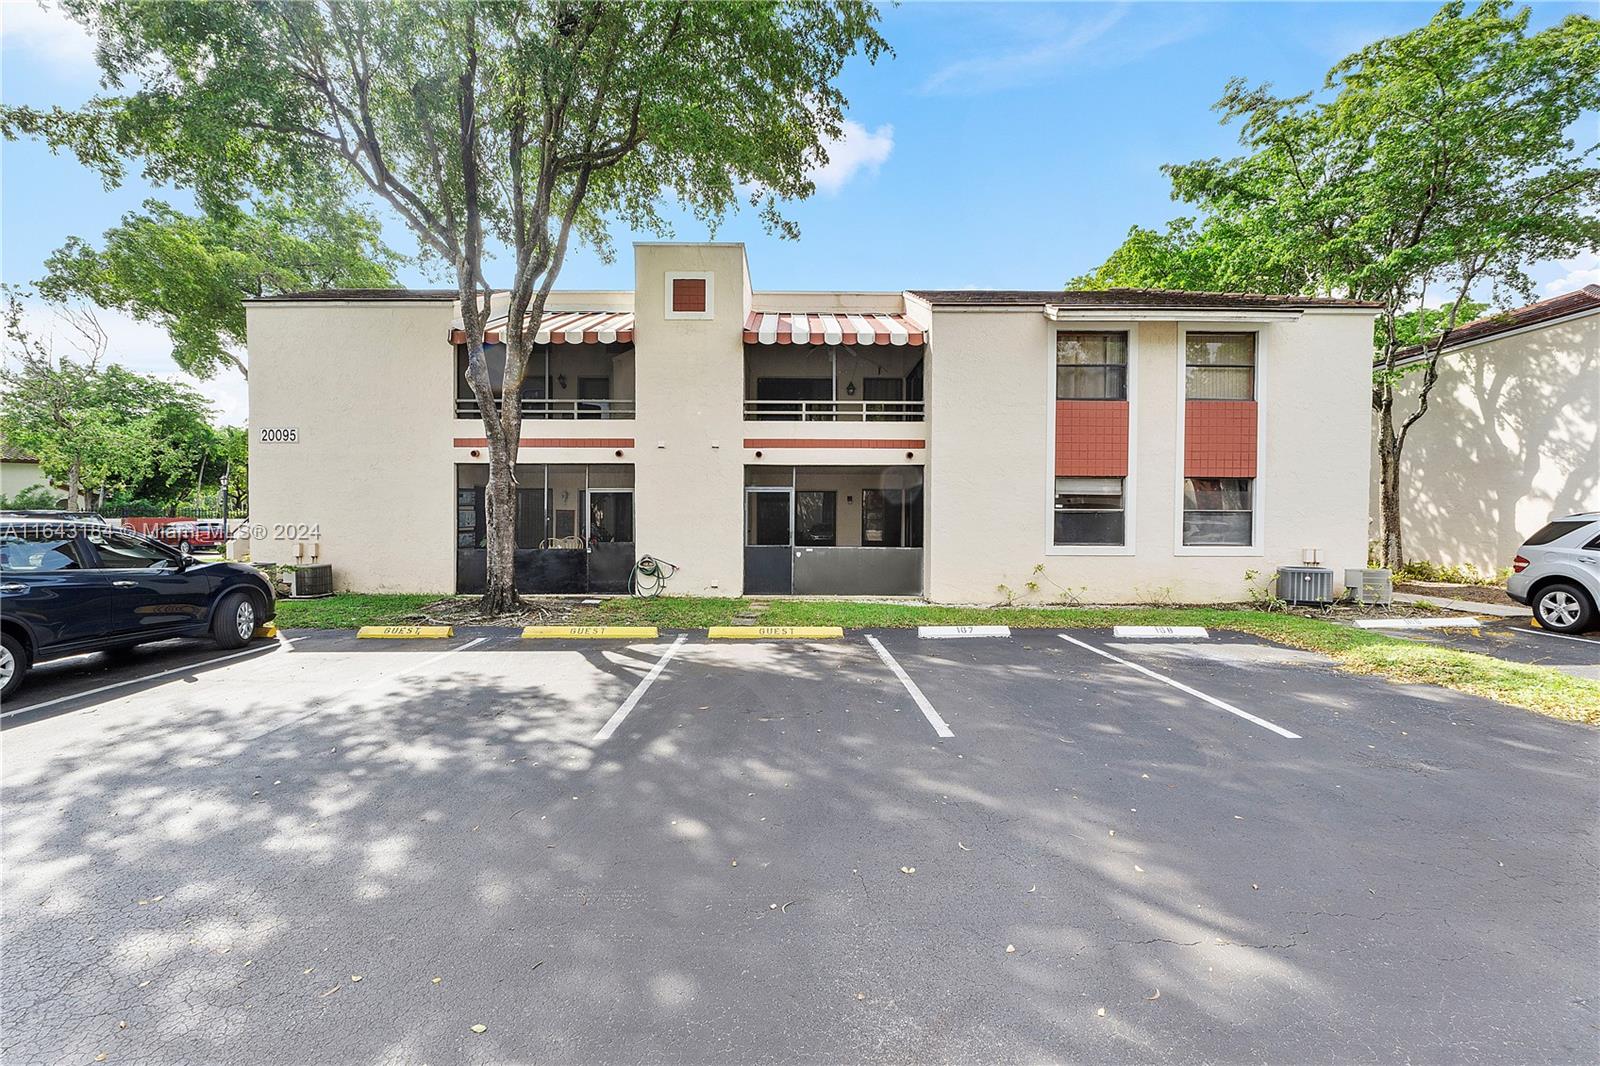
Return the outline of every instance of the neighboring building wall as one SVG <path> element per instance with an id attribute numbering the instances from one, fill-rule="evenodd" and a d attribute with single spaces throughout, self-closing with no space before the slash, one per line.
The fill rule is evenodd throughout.
<path id="1" fill-rule="evenodd" d="M 1600 450 L 1595 429 L 1600 418 L 1600 313 L 1486 341 L 1444 354 L 1427 413 L 1411 429 L 1402 458 L 1402 524 L 1405 558 L 1447 565 L 1470 564 L 1487 574 L 1509 565 L 1523 541 L 1555 515 L 1600 509 Z M 1378 539 L 1380 507 L 1375 418 L 1370 491 L 1371 539 Z M 1396 403 L 1396 423 L 1415 408 L 1415 375 Z"/>
<path id="2" fill-rule="evenodd" d="M 247 305 L 247 324 L 252 364 L 250 378 L 251 561 L 285 563 L 308 561 L 312 543 L 317 545 L 319 561 L 331 563 L 339 590 L 454 592 L 454 469 L 450 454 L 455 359 L 447 340 L 454 307 L 447 299 L 409 303 L 264 302 Z M 264 431 L 293 429 L 295 441 L 262 441 Z M 306 553 L 297 561 L 296 544 Z"/>
<path id="3" fill-rule="evenodd" d="M 20 462 L 6 461 L 0 463 L 0 495 L 10 498 L 30 488 L 38 486 L 48 487 L 48 480 L 43 476 L 38 462 Z"/>
<path id="4" fill-rule="evenodd" d="M 1059 598 L 1064 590 L 1089 602 L 1242 600 L 1248 569 L 1268 576 L 1279 565 L 1300 564 L 1304 548 L 1320 548 L 1325 566 L 1362 566 L 1366 555 L 1363 495 L 1368 460 L 1361 446 L 1367 424 L 1371 313 L 1309 312 L 1294 322 L 1196 325 L 1196 329 L 1260 330 L 1258 399 L 1264 408 L 1257 499 L 1260 544 L 1244 548 L 1183 548 L 1179 543 L 1183 427 L 1179 418 L 1183 367 L 1177 322 L 1050 322 L 1038 313 L 959 310 L 935 309 L 929 362 L 932 439 L 928 473 L 929 597 L 944 602 L 991 602 L 1004 586 L 1023 598 L 1028 581 L 1039 584 L 1038 598 Z M 1123 548 L 1058 548 L 1051 545 L 1052 482 L 1050 415 L 1054 405 L 1054 335 L 1057 329 L 1130 330 L 1131 463 L 1127 486 L 1129 543 Z"/>

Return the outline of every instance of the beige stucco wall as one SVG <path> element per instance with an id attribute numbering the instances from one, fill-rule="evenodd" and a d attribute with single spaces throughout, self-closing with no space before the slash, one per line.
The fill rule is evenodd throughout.
<path id="1" fill-rule="evenodd" d="M 253 562 L 294 563 L 297 543 L 308 558 L 313 544 L 333 567 L 337 588 L 367 591 L 454 592 L 454 471 L 450 445 L 455 358 L 447 340 L 453 309 L 449 300 L 411 303 L 259 303 L 248 305 L 251 508 Z M 294 428 L 295 443 L 262 443 L 262 429 Z"/>
<path id="2" fill-rule="evenodd" d="M 934 412 L 929 463 L 929 596 L 945 602 L 993 602 L 1008 588 L 1020 599 L 1058 599 L 1065 593 L 1090 602 L 1170 600 L 1192 602 L 1242 599 L 1248 569 L 1268 574 L 1280 565 L 1301 563 L 1303 548 L 1320 548 L 1324 566 L 1361 566 L 1365 557 L 1366 413 L 1371 317 L 1366 313 L 1309 312 L 1294 322 L 1193 323 L 1191 328 L 1260 330 L 1259 397 L 1264 415 L 1258 480 L 1259 546 L 1206 553 L 1178 546 L 1181 470 L 1179 322 L 1050 322 L 1039 312 L 934 311 L 929 393 Z M 1131 384 L 1131 554 L 1074 554 L 1050 546 L 1051 489 L 1052 335 L 1057 328 L 1134 330 L 1133 372 Z"/>
<path id="3" fill-rule="evenodd" d="M 1596 431 L 1600 413 L 1600 314 L 1590 314 L 1449 352 L 1443 357 L 1427 413 L 1412 427 L 1402 458 L 1403 498 L 1402 525 L 1406 558 L 1448 565 L 1470 564 L 1488 574 L 1508 565 L 1527 536 L 1558 514 L 1600 510 L 1600 451 Z M 1375 416 L 1370 497 L 1371 537 L 1377 538 L 1379 506 Z M 1396 406 L 1397 422 L 1415 408 L 1415 375 Z"/>
<path id="4" fill-rule="evenodd" d="M 1060 598 L 1064 589 L 1086 600 L 1216 600 L 1242 597 L 1245 570 L 1300 562 L 1302 548 L 1319 547 L 1328 566 L 1359 566 L 1365 555 L 1368 314 L 1328 312 L 1267 324 L 1207 322 L 1203 328 L 1260 328 L 1264 422 L 1260 487 L 1262 545 L 1227 555 L 1185 554 L 1175 547 L 1179 512 L 1179 322 L 1053 324 L 1038 310 L 933 311 L 915 299 L 866 294 L 758 294 L 760 308 L 901 310 L 932 330 L 924 379 L 930 415 L 923 422 L 754 422 L 742 417 L 746 372 L 742 325 L 753 299 L 743 247 L 736 244 L 643 244 L 635 247 L 636 293 L 556 293 L 551 309 L 634 308 L 637 321 L 632 373 L 639 406 L 634 420 L 524 420 L 523 437 L 595 442 L 521 448 L 521 464 L 632 464 L 638 551 L 680 565 L 669 589 L 673 594 L 738 595 L 742 590 L 746 466 L 773 477 L 793 466 L 838 468 L 837 476 L 807 473 L 802 482 L 838 486 L 841 544 L 859 537 L 862 468 L 922 469 L 925 501 L 925 587 L 932 599 L 992 603 L 1004 584 L 1026 599 L 1028 581 L 1039 582 L 1038 598 Z M 250 305 L 252 522 L 268 534 L 251 545 L 257 561 L 294 562 L 296 543 L 331 563 L 343 590 L 451 592 L 455 581 L 453 490 L 456 464 L 481 464 L 481 422 L 453 417 L 455 359 L 446 338 L 453 311 L 448 300 L 415 303 L 271 302 Z M 1134 330 L 1132 551 L 1121 555 L 1072 555 L 1050 547 L 1054 329 L 1096 327 Z M 669 318 L 665 307 L 668 272 L 712 274 L 712 319 Z M 266 428 L 295 428 L 294 444 L 262 442 Z M 892 443 L 893 447 L 819 447 L 817 439 Z"/>
<path id="5" fill-rule="evenodd" d="M 38 463 L 0 462 L 0 495 L 11 497 L 27 489 L 37 486 L 48 486 L 48 480 L 42 473 Z"/>

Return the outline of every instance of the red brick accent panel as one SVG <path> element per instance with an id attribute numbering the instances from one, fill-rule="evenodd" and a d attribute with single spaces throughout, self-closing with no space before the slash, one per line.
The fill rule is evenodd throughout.
<path id="1" fill-rule="evenodd" d="M 673 312 L 697 313 L 706 311 L 707 291 L 707 283 L 705 278 L 674 278 L 672 282 L 672 308 Z"/>
<path id="2" fill-rule="evenodd" d="M 1127 401 L 1103 400 L 1057 400 L 1054 461 L 1056 476 L 1126 476 L 1128 472 L 1129 406 Z"/>
<path id="3" fill-rule="evenodd" d="M 861 449 L 922 449 L 927 445 L 923 439 L 912 439 L 780 438 L 744 438 L 744 448 Z"/>
<path id="4" fill-rule="evenodd" d="M 1185 413 L 1184 474 L 1195 477 L 1255 477 L 1257 473 L 1257 403 L 1253 401 L 1186 401 Z"/>
<path id="5" fill-rule="evenodd" d="M 519 443 L 520 447 L 529 448 L 634 448 L 635 438 L 520 438 Z M 487 446 L 486 438 L 453 438 L 453 446 L 457 448 L 483 448 Z"/>

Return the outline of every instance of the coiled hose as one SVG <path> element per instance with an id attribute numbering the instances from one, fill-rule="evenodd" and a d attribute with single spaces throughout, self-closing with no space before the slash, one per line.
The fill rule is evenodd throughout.
<path id="1" fill-rule="evenodd" d="M 630 593 L 636 597 L 649 598 L 659 596 L 665 588 L 666 582 L 680 569 L 677 565 L 645 555 L 639 558 L 630 576 Z"/>

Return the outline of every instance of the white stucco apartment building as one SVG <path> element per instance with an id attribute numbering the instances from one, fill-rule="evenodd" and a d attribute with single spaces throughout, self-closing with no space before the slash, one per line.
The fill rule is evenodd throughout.
<path id="1" fill-rule="evenodd" d="M 1149 291 L 1019 291 L 777 292 L 756 290 L 740 243 L 649 243 L 636 245 L 633 291 L 553 293 L 539 332 L 543 351 L 520 396 L 524 417 L 519 461 L 518 584 L 525 593 L 626 592 L 635 561 L 646 554 L 676 565 L 668 593 L 905 595 L 952 603 L 1071 596 L 1094 602 L 1238 600 L 1246 575 L 1315 557 L 1331 567 L 1362 566 L 1366 557 L 1371 306 L 1346 301 Z M 252 558 L 264 562 L 330 562 L 341 590 L 474 592 L 484 581 L 483 432 L 463 377 L 456 308 L 450 292 L 394 291 L 304 293 L 249 303 Z"/>
<path id="2" fill-rule="evenodd" d="M 1486 575 L 1510 565 L 1523 541 L 1554 517 L 1600 509 L 1600 285 L 1593 285 L 1511 310 L 1488 315 L 1454 330 L 1445 345 L 1427 413 L 1412 427 L 1402 456 L 1402 527 L 1406 559 L 1455 566 L 1470 564 Z M 1371 496 L 1372 534 L 1376 538 L 1380 509 L 1375 419 Z M 1396 407 L 1397 421 L 1414 408 L 1418 372 L 1409 376 Z M 1401 355 L 1402 365 L 1422 359 L 1420 348 Z"/>

